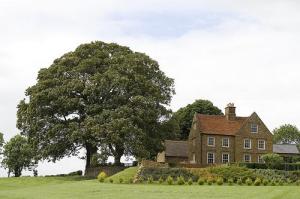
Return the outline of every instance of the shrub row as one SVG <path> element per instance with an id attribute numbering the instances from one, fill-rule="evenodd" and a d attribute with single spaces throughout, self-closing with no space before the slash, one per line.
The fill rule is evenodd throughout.
<path id="1" fill-rule="evenodd" d="M 285 163 L 277 165 L 275 169 L 279 170 L 292 171 L 296 171 L 300 170 L 300 163 Z M 264 163 L 238 163 L 238 166 L 242 166 L 252 169 L 268 169 L 267 165 Z"/>

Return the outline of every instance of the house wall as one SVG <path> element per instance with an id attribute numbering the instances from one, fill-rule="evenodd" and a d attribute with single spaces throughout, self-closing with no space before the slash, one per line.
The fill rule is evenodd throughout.
<path id="1" fill-rule="evenodd" d="M 250 154 L 251 156 L 251 162 L 258 162 L 258 157 L 259 155 L 263 155 L 267 153 L 272 153 L 273 149 L 273 145 L 272 134 L 260 119 L 257 115 L 258 114 L 254 113 L 250 117 L 248 121 L 240 130 L 236 135 L 235 138 L 235 158 L 236 162 L 244 162 L 244 154 Z M 258 140 L 265 140 L 266 144 L 266 146 L 265 150 L 262 150 L 258 149 Z M 248 139 L 246 138 L 251 139 L 251 149 L 244 149 L 244 139 Z M 253 123 L 258 125 L 258 132 L 256 133 L 251 133 L 251 124 Z"/>

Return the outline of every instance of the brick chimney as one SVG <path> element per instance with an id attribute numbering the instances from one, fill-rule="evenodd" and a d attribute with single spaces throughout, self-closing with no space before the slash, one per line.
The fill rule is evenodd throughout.
<path id="1" fill-rule="evenodd" d="M 234 103 L 229 103 L 225 109 L 225 115 L 228 121 L 229 120 L 235 120 L 236 116 L 235 110 L 236 108 L 234 105 Z"/>

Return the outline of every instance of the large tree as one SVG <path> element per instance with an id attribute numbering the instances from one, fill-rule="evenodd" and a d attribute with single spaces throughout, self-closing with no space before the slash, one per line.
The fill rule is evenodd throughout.
<path id="1" fill-rule="evenodd" d="M 10 174 L 11 172 L 14 173 L 14 176 L 17 177 L 21 176 L 22 170 L 26 168 L 30 168 L 30 167 L 34 166 L 34 153 L 33 149 L 29 143 L 28 144 L 27 138 L 24 137 L 20 135 L 16 135 L 16 136 L 10 139 L 10 141 L 5 144 L 4 147 L 3 157 L 2 164 L 4 168 L 8 169 L 8 173 Z"/>
<path id="2" fill-rule="evenodd" d="M 173 79 L 168 78 L 159 68 L 158 63 L 143 53 L 133 52 L 127 47 L 97 41 L 87 44 L 80 45 L 75 51 L 67 53 L 54 61 L 50 67 L 41 69 L 38 74 L 37 83 L 26 90 L 26 97 L 18 106 L 18 120 L 17 124 L 23 135 L 26 135 L 39 153 L 41 158 L 47 158 L 53 161 L 71 155 L 77 155 L 81 148 L 86 149 L 86 168 L 90 166 L 92 155 L 96 153 L 98 149 L 108 151 L 114 156 L 116 164 L 120 163 L 121 155 L 133 155 L 137 157 L 151 157 L 162 148 L 161 141 L 165 138 L 161 131 L 161 122 L 169 116 L 170 111 L 166 108 L 169 104 L 174 91 Z"/>
<path id="3" fill-rule="evenodd" d="M 221 110 L 218 107 L 214 106 L 212 102 L 208 100 L 204 100 L 200 99 L 195 101 L 195 102 L 184 107 L 179 109 L 178 111 L 173 114 L 173 118 L 178 121 L 178 122 L 180 129 L 180 134 L 179 139 L 186 140 L 188 137 L 192 123 L 193 117 L 195 113 L 198 113 L 212 115 L 221 115 L 223 114 Z"/>
<path id="4" fill-rule="evenodd" d="M 279 128 L 275 128 L 273 131 L 273 135 L 274 133 L 273 139 L 274 143 L 289 144 L 295 144 L 299 145 L 300 143 L 300 132 L 298 128 L 294 125 L 288 124 L 283 124 L 285 125 L 281 125 Z"/>

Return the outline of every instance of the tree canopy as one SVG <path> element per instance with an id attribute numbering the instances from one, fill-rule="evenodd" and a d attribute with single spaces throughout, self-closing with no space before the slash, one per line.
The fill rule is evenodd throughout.
<path id="1" fill-rule="evenodd" d="M 188 138 L 194 114 L 197 113 L 212 115 L 221 115 L 223 114 L 221 110 L 218 107 L 214 106 L 212 102 L 208 100 L 204 100 L 200 99 L 195 101 L 195 102 L 184 107 L 179 109 L 178 111 L 173 114 L 173 118 L 176 119 L 179 125 L 180 130 L 180 134 L 179 138 L 183 140 L 185 140 Z"/>
<path id="2" fill-rule="evenodd" d="M 15 137 L 11 138 L 9 142 L 7 142 L 4 146 L 3 157 L 4 155 L 2 162 L 3 167 L 9 170 L 8 172 L 10 173 L 14 173 L 15 177 L 17 177 L 21 176 L 22 170 L 26 168 L 28 168 L 34 165 L 34 160 L 33 162 L 34 157 L 34 153 L 33 149 L 29 143 L 27 142 L 27 138 L 24 137 L 20 135 L 16 135 Z"/>
<path id="3" fill-rule="evenodd" d="M 167 77 L 159 68 L 158 63 L 143 53 L 133 52 L 129 48 L 112 43 L 108 44 L 98 41 L 87 44 L 80 45 L 75 51 L 67 53 L 55 60 L 50 67 L 41 69 L 38 74 L 37 83 L 26 90 L 26 98 L 18 104 L 18 118 L 17 125 L 23 135 L 27 136 L 37 151 L 41 158 L 46 158 L 54 161 L 65 156 L 77 155 L 81 148 L 86 148 L 86 167 L 90 167 L 91 157 L 99 150 L 109 151 L 115 158 L 115 163 L 119 163 L 122 155 L 132 155 L 138 157 L 150 157 L 155 155 L 162 147 L 160 143 L 164 139 L 164 135 L 161 131 L 161 124 L 164 119 L 169 117 L 171 111 L 166 108 L 169 104 L 174 93 L 174 84 L 173 79 Z"/>
<path id="4" fill-rule="evenodd" d="M 288 124 L 283 124 L 285 125 L 281 125 L 279 128 L 275 128 L 273 131 L 273 135 L 274 133 L 273 139 L 274 143 L 287 144 L 300 144 L 300 132 L 298 128 L 294 125 Z"/>

